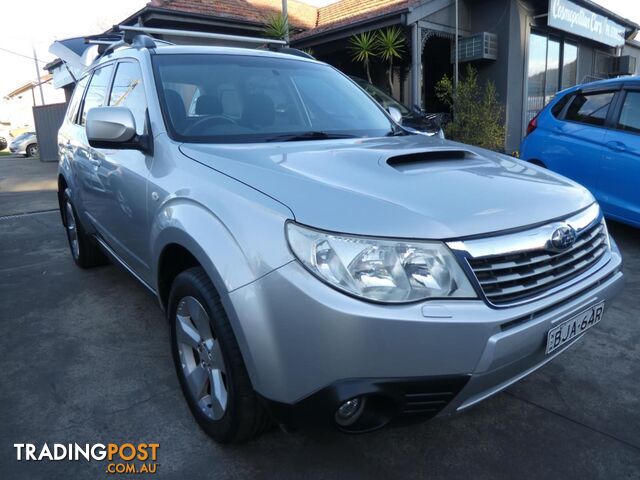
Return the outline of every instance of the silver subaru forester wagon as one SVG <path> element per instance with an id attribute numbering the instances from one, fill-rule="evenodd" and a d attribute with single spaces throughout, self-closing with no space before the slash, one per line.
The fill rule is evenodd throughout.
<path id="1" fill-rule="evenodd" d="M 622 286 L 621 255 L 609 233 L 598 204 L 586 189 L 554 173 L 504 155 L 406 130 L 350 79 L 325 63 L 284 53 L 239 48 L 156 45 L 148 39 L 103 55 L 79 80 L 59 134 L 59 201 L 73 259 L 83 269 L 111 260 L 121 265 L 157 298 L 170 323 L 172 354 L 185 399 L 201 427 L 220 443 L 247 440 L 274 423 L 291 428 L 329 424 L 347 432 L 366 432 L 403 419 L 423 419 L 462 411 L 529 374 L 565 350 L 602 319 L 607 304 Z"/>

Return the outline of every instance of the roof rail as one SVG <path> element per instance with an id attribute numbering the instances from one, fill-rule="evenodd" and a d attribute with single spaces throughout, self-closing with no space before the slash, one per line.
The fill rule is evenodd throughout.
<path id="1" fill-rule="evenodd" d="M 278 50 L 279 53 L 283 53 L 301 57 L 304 58 L 311 59 L 315 60 L 315 57 L 309 53 L 299 49 L 287 47 L 283 47 Z"/>
<path id="2" fill-rule="evenodd" d="M 222 34 L 205 32 L 182 30 L 138 26 L 114 25 L 113 32 L 138 32 L 150 35 L 156 34 L 163 35 L 171 35 L 183 37 L 200 38 L 229 41 L 259 45 L 265 45 L 281 47 L 288 45 L 286 41 L 268 38 L 252 37 L 236 35 Z"/>

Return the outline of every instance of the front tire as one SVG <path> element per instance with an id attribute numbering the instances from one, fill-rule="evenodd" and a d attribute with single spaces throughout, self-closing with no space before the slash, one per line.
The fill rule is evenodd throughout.
<path id="1" fill-rule="evenodd" d="M 66 189 L 63 196 L 63 201 L 61 206 L 63 222 L 67 236 L 71 254 L 74 261 L 79 267 L 85 269 L 104 264 L 108 262 L 107 258 L 97 245 L 94 239 L 87 235 L 78 219 L 76 210 L 73 205 L 71 199 L 69 189 Z"/>
<path id="2" fill-rule="evenodd" d="M 254 392 L 236 340 L 218 294 L 204 270 L 199 266 L 181 272 L 173 282 L 167 310 L 171 328 L 172 351 L 176 370 L 184 396 L 192 413 L 200 426 L 207 434 L 220 443 L 239 443 L 256 436 L 269 427 L 270 422 L 265 410 Z"/>
<path id="3" fill-rule="evenodd" d="M 27 146 L 26 151 L 26 156 L 28 157 L 32 157 L 37 156 L 39 151 L 38 149 L 38 145 L 36 144 L 31 144 Z"/>

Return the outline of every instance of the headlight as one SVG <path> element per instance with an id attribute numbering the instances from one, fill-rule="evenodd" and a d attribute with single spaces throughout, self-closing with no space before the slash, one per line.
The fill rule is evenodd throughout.
<path id="1" fill-rule="evenodd" d="M 431 298 L 453 297 L 458 298 L 476 298 L 476 294 L 466 276 L 448 248 L 442 242 L 387 240 L 329 233 L 305 227 L 289 222 L 286 227 L 288 240 L 294 254 L 308 270 L 334 287 L 363 298 L 380 302 L 399 303 Z"/>

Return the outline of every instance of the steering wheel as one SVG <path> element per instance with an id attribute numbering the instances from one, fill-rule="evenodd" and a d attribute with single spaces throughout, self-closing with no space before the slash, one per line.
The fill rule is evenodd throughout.
<path id="1" fill-rule="evenodd" d="M 237 125 L 236 121 L 226 116 L 218 115 L 212 115 L 205 117 L 198 120 L 186 129 L 184 133 L 186 135 L 194 134 L 198 129 L 206 131 L 211 127 L 222 125 Z"/>

